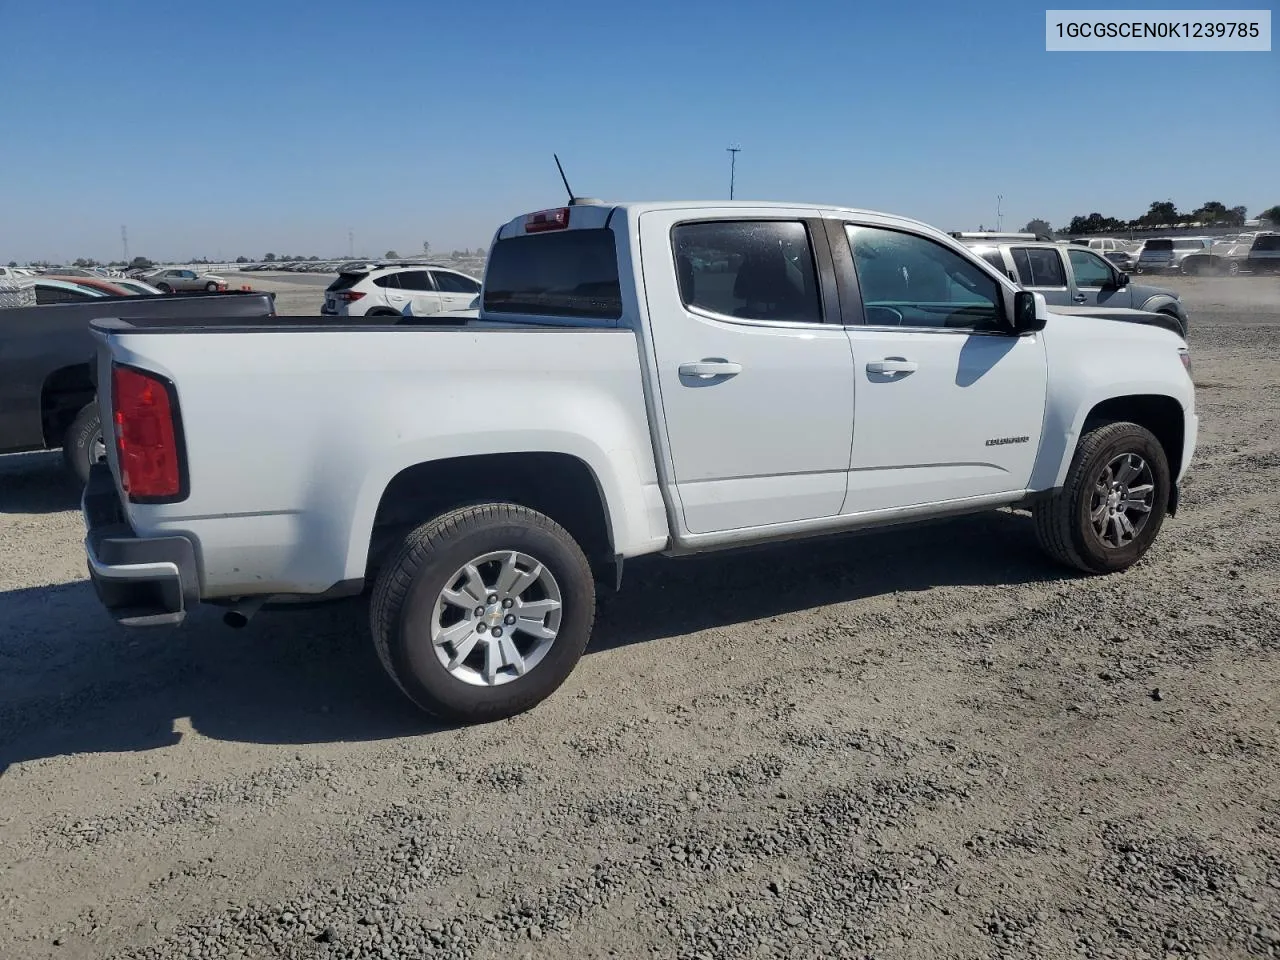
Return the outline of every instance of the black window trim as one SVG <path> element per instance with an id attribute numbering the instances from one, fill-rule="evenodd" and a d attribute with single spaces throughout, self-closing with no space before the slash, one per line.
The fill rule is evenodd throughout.
<path id="1" fill-rule="evenodd" d="M 949 335 L 1007 337 L 1015 335 L 1009 319 L 1013 314 L 1013 292 L 1007 286 L 1014 281 L 999 276 L 993 266 L 960 244 L 961 253 L 954 247 L 924 233 L 876 222 L 858 220 L 843 216 L 825 218 L 829 243 L 840 288 L 840 300 L 845 326 L 874 331 L 922 332 Z M 850 242 L 846 230 L 849 226 L 879 229 L 908 235 L 932 242 L 961 256 L 968 255 L 969 262 L 976 264 L 995 281 L 1000 298 L 1000 307 L 1005 328 L 1001 330 L 981 330 L 959 327 L 897 326 L 874 325 L 866 323 L 861 291 Z"/>
<path id="2" fill-rule="evenodd" d="M 1031 284 L 1023 282 L 1019 276 L 1018 283 L 1026 289 L 1031 290 L 1042 290 L 1065 291 L 1070 289 L 1071 284 L 1074 273 L 1070 268 L 1069 257 L 1070 250 L 1066 250 L 1068 260 L 1063 260 L 1063 250 L 1055 249 L 1051 252 L 1057 253 L 1064 281 L 1061 285 Z M 1050 248 L 1030 244 L 1011 244 L 1009 248 L 1009 258 L 1013 261 L 1015 274 L 1019 273 L 1017 260 L 1014 254 L 1016 250 L 1046 250 Z M 1097 255 L 1091 248 L 1078 245 L 1079 249 L 1086 250 Z"/>
<path id="3" fill-rule="evenodd" d="M 786 329 L 829 329 L 840 326 L 840 304 L 827 236 L 823 228 L 824 218 L 780 215 L 754 215 L 728 218 L 715 216 L 693 217 L 672 223 L 668 233 L 668 252 L 671 257 L 672 279 L 676 288 L 677 298 L 685 310 L 697 316 L 719 322 L 756 327 Z M 704 224 L 755 223 L 761 222 L 800 223 L 806 230 L 813 258 L 818 288 L 821 317 L 819 321 L 794 321 L 764 320 L 730 316 L 684 301 L 675 267 L 675 232 L 680 227 Z"/>

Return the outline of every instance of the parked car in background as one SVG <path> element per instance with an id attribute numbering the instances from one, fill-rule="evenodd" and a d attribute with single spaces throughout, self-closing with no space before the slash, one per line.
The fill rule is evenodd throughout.
<path id="1" fill-rule="evenodd" d="M 107 296 L 105 292 L 67 280 L 54 279 L 43 276 L 31 277 L 36 294 L 36 303 L 40 305 L 81 301 L 99 298 Z"/>
<path id="2" fill-rule="evenodd" d="M 1257 235 L 1253 240 L 1245 262 L 1245 266 L 1252 274 L 1264 273 L 1273 274 L 1280 271 L 1280 233 L 1266 233 Z"/>
<path id="3" fill-rule="evenodd" d="M 1212 245 L 1212 239 L 1207 237 L 1179 237 L 1175 238 L 1154 238 L 1145 240 L 1135 269 L 1137 273 L 1182 272 L 1183 261 L 1190 256 L 1207 252 Z"/>
<path id="4" fill-rule="evenodd" d="M 143 281 L 131 278 L 114 278 L 110 282 L 116 286 L 120 287 L 128 292 L 139 295 L 162 295 L 163 291 L 154 286 Z"/>
<path id="5" fill-rule="evenodd" d="M 163 268 L 143 274 L 140 278 L 153 285 L 163 293 L 204 291 L 211 292 L 218 292 L 227 290 L 227 282 L 225 278 L 215 275 L 198 273 L 193 270 L 182 268 Z"/>
<path id="6" fill-rule="evenodd" d="M 62 274 L 44 274 L 43 279 L 62 280 L 83 287 L 98 291 L 107 296 L 136 295 L 136 291 L 130 290 L 122 286 L 115 280 L 110 281 L 96 276 L 74 276 Z"/>
<path id="7" fill-rule="evenodd" d="M 1103 254 L 1119 251 L 1128 251 L 1131 246 L 1130 241 L 1107 237 L 1074 238 L 1068 242 L 1072 244 L 1084 246 Z"/>
<path id="8" fill-rule="evenodd" d="M 325 316 L 401 316 L 406 314 L 421 317 L 440 312 L 468 309 L 482 289 L 479 280 L 457 271 L 428 264 L 402 264 L 391 266 L 370 266 L 342 272 L 326 289 L 321 314 Z"/>
<path id="9" fill-rule="evenodd" d="M 1027 289 L 1043 295 L 1051 306 L 1077 306 L 1107 308 L 1126 308 L 1165 315 L 1175 322 L 1179 333 L 1186 336 L 1188 318 L 1178 293 L 1168 289 L 1132 283 L 1128 275 L 1094 250 L 1080 245 L 1042 242 L 998 243 L 962 241 L 989 263 Z"/>

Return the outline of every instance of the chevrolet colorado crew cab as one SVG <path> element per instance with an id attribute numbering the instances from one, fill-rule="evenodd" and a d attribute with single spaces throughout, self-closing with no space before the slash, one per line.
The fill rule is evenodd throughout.
<path id="1" fill-rule="evenodd" d="M 1178 485 L 1194 452 L 1198 427 L 1186 341 L 1166 328 L 1061 315 L 947 234 L 910 219 L 851 209 L 737 202 L 575 203 L 514 218 L 495 232 L 477 314 L 448 325 L 341 326 L 321 319 L 200 327 L 97 322 L 99 401 L 115 435 L 83 495 L 88 568 L 102 602 L 123 624 L 177 624 L 198 601 L 221 604 L 235 626 L 261 608 L 370 592 L 370 628 L 388 674 L 421 709 L 457 721 L 485 721 L 527 710 L 557 689 L 576 665 L 592 633 L 597 583 L 620 585 L 624 560 L 648 554 L 687 554 L 1020 505 L 1031 508 L 1039 541 L 1054 560 L 1092 574 L 1123 570 L 1143 557 L 1178 502 Z"/>

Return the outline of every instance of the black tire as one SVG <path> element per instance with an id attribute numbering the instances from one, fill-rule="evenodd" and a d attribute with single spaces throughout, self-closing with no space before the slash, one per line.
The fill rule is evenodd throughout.
<path id="1" fill-rule="evenodd" d="M 519 505 L 499 502 L 462 507 L 440 516 L 408 533 L 398 553 L 378 574 L 371 601 L 370 624 L 375 646 L 384 668 L 403 693 L 421 709 L 439 718 L 459 722 L 484 722 L 505 718 L 528 710 L 555 692 L 572 672 L 588 643 L 595 614 L 595 582 L 585 554 L 565 529 L 545 515 Z M 529 555 L 543 565 L 558 584 L 562 606 L 558 632 L 542 659 L 525 674 L 492 686 L 476 685 L 455 677 L 437 657 L 430 633 L 438 597 L 462 566 L 490 552 L 509 550 Z"/>
<path id="2" fill-rule="evenodd" d="M 216 293 L 218 289 L 218 284 L 214 282 L 210 282 L 205 285 L 206 292 L 212 293 Z"/>
<path id="3" fill-rule="evenodd" d="M 1075 451 L 1063 488 L 1034 507 L 1035 529 L 1040 546 L 1050 557 L 1063 564 L 1091 574 L 1111 573 L 1127 569 L 1143 557 L 1158 534 L 1167 511 L 1172 484 L 1169 466 L 1163 447 L 1149 430 L 1132 422 L 1111 422 L 1087 428 Z M 1116 546 L 1105 542 L 1095 530 L 1090 519 L 1090 502 L 1097 484 L 1109 464 L 1116 458 L 1127 453 L 1134 453 L 1143 458 L 1151 471 L 1154 487 L 1150 511 L 1145 524 L 1127 544 Z"/>
<path id="4" fill-rule="evenodd" d="M 166 283 L 163 282 L 156 284 L 157 289 L 164 294 L 171 294 L 173 291 L 172 287 Z"/>
<path id="5" fill-rule="evenodd" d="M 1156 312 L 1158 312 L 1174 321 L 1178 327 L 1179 333 L 1185 340 L 1187 335 L 1187 330 L 1186 326 L 1176 313 L 1168 310 L 1161 310 Z"/>
<path id="6" fill-rule="evenodd" d="M 398 317 L 402 316 L 401 312 L 386 308 L 372 308 L 365 315 L 369 317 Z"/>
<path id="7" fill-rule="evenodd" d="M 62 451 L 65 465 L 82 484 L 87 483 L 91 464 L 97 459 L 94 453 L 95 445 L 103 440 L 103 435 L 99 411 L 95 401 L 84 406 L 76 415 L 63 438 Z"/>

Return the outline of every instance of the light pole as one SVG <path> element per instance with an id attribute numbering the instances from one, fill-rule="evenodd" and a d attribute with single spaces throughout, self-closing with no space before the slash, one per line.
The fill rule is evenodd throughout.
<path id="1" fill-rule="evenodd" d="M 1003 195 L 999 194 L 997 198 L 997 232 L 1002 231 L 1002 205 Z"/>
<path id="2" fill-rule="evenodd" d="M 729 198 L 732 202 L 734 198 L 736 167 L 736 154 L 742 150 L 740 146 L 736 144 L 725 149 L 731 154 L 731 169 Z"/>

